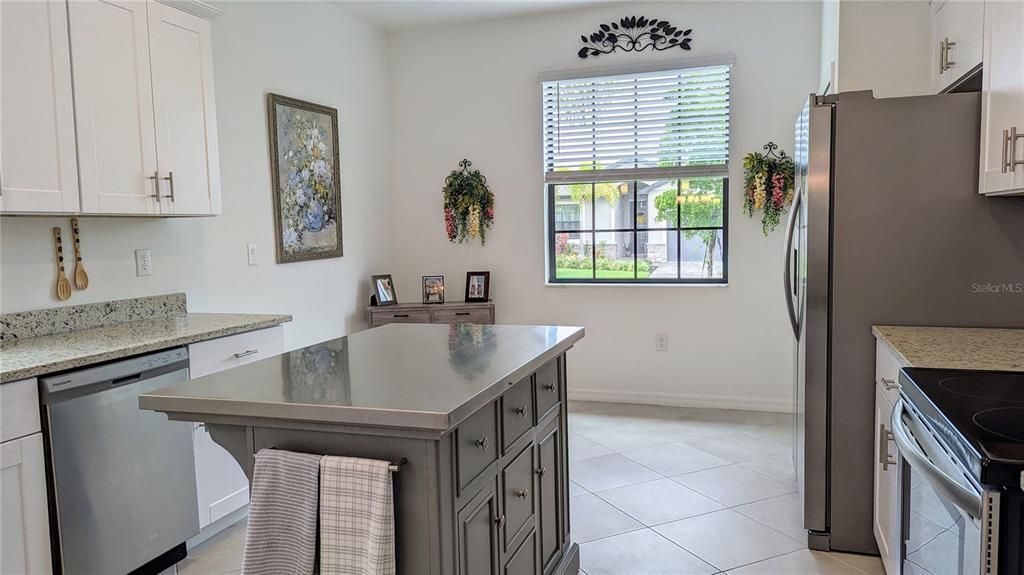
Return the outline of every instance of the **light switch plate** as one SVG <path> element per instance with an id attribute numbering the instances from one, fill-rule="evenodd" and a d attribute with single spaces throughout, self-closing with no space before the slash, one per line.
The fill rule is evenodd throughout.
<path id="1" fill-rule="evenodd" d="M 135 252 L 135 257 L 136 275 L 139 277 L 152 275 L 152 266 L 151 249 L 137 249 Z"/>
<path id="2" fill-rule="evenodd" d="M 258 263 L 257 259 L 257 255 L 256 244 L 249 243 L 251 244 L 247 244 L 247 260 L 248 266 L 256 266 Z"/>

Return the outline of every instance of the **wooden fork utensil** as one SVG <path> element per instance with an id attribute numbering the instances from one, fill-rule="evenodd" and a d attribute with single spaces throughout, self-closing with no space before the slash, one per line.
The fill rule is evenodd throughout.
<path id="1" fill-rule="evenodd" d="M 89 284 L 89 279 L 83 264 L 80 249 L 80 236 L 78 222 L 77 218 L 71 218 L 71 223 L 73 235 L 75 261 L 74 278 L 74 285 L 79 290 L 86 290 Z"/>
<path id="2" fill-rule="evenodd" d="M 71 287 L 69 282 L 65 275 L 64 260 L 61 235 L 61 231 L 59 227 L 54 227 L 53 232 L 55 244 L 58 276 L 56 286 L 56 294 L 59 300 L 63 301 L 69 299 L 71 295 Z"/>

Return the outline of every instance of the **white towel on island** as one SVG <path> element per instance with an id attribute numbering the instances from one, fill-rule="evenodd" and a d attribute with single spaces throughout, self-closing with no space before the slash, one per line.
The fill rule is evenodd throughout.
<path id="1" fill-rule="evenodd" d="M 324 456 L 320 463 L 320 575 L 394 575 L 396 571 L 395 560 L 394 511 L 392 479 L 388 461 L 384 461 L 344 457 Z"/>
<path id="2" fill-rule="evenodd" d="M 270 449 L 263 449 L 256 453 L 242 568 L 243 575 L 311 575 L 315 573 L 316 559 L 318 496 L 318 484 L 321 456 Z"/>

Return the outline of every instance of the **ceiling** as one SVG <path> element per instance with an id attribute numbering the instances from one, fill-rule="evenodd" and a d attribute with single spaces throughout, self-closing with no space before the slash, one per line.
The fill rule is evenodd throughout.
<path id="1" fill-rule="evenodd" d="M 609 0 L 329 0 L 334 4 L 353 15 L 385 30 L 390 31 L 499 18 L 528 15 L 556 11 L 583 4 L 609 3 Z"/>

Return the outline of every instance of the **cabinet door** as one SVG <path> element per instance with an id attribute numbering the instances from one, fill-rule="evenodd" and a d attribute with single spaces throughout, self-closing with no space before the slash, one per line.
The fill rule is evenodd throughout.
<path id="1" fill-rule="evenodd" d="M 3 443 L 0 447 L 0 503 L 4 512 L 0 515 L 0 572 L 7 574 L 23 574 L 44 575 L 52 572 L 47 501 L 47 493 L 42 434 L 36 434 Z"/>
<path id="2" fill-rule="evenodd" d="M 496 478 L 467 504 L 458 515 L 458 550 L 460 571 L 461 575 L 497 575 L 500 551 L 499 528 L 504 522 L 504 517 L 500 513 L 498 501 L 497 483 Z"/>
<path id="3" fill-rule="evenodd" d="M 68 23 L 65 1 L 48 0 L 36 2 L 0 2 L 0 55 L 2 59 L 0 89 L 0 211 L 24 213 L 55 212 L 76 212 L 79 207 L 79 189 L 74 137 L 75 131 L 72 93 Z"/>
<path id="4" fill-rule="evenodd" d="M 193 431 L 193 440 L 200 529 L 243 507 L 249 503 L 249 481 L 236 461 L 226 450 L 213 441 L 203 424 L 195 424 Z"/>
<path id="5" fill-rule="evenodd" d="M 76 0 L 67 4 L 70 22 L 78 150 L 81 181 L 81 210 L 86 213 L 121 214 L 154 214 L 160 211 L 156 196 L 159 183 L 155 178 L 157 163 L 153 108 L 147 11 L 148 3 L 129 0 Z"/>
<path id="6" fill-rule="evenodd" d="M 557 418 L 537 439 L 538 465 L 536 472 L 538 476 L 538 514 L 537 527 L 540 544 L 541 561 L 545 573 L 557 563 L 560 557 L 562 526 L 562 516 L 561 516 L 563 493 L 562 487 L 563 475 L 561 452 L 561 434 Z"/>
<path id="7" fill-rule="evenodd" d="M 221 204 L 210 33 L 210 25 L 208 21 L 158 2 L 150 2 L 148 10 L 158 164 L 161 178 L 161 212 L 179 215 L 207 215 L 221 213 Z"/>
<path id="8" fill-rule="evenodd" d="M 935 11 L 932 18 L 932 84 L 934 93 L 939 93 L 964 76 L 982 62 L 982 48 L 984 5 L 981 1 L 965 0 L 946 0 Z M 945 50 L 942 46 L 947 42 L 951 44 Z"/>
<path id="9" fill-rule="evenodd" d="M 882 388 L 876 386 L 875 409 L 875 432 L 874 483 L 874 532 L 886 573 L 898 574 L 901 561 L 899 483 L 899 464 L 890 462 L 898 461 L 896 447 L 889 438 L 890 413 L 892 409 Z"/>
<path id="10" fill-rule="evenodd" d="M 1006 136 L 1013 127 L 1018 134 L 1024 136 L 1024 2 L 985 2 L 983 53 L 984 67 L 982 97 L 981 169 L 979 191 L 984 194 L 1024 193 L 1024 165 L 1006 166 L 1009 160 L 1024 160 L 1024 137 L 1014 142 L 1007 142 Z M 1015 147 L 1015 158 L 1009 158 L 1010 150 Z"/>

